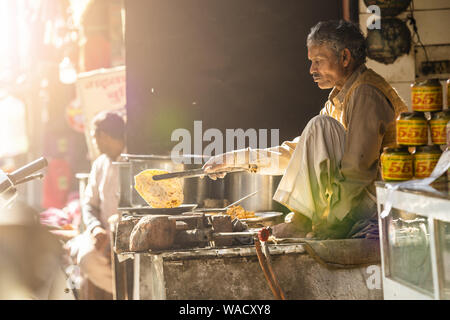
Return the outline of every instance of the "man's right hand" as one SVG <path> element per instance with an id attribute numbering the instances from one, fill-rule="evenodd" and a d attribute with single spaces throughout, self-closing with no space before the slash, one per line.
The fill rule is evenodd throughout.
<path id="1" fill-rule="evenodd" d="M 211 158 L 204 164 L 203 169 L 208 175 L 211 179 L 215 180 L 218 178 L 224 178 L 226 175 L 226 173 L 216 174 L 216 172 L 226 171 L 231 169 L 234 168 L 234 156 L 227 153 L 225 154 L 222 154 L 215 156 Z"/>
<path id="2" fill-rule="evenodd" d="M 94 243 L 96 250 L 101 251 L 104 249 L 107 243 L 107 231 L 102 228 L 98 226 L 92 230 L 92 236 L 94 240 Z"/>
<path id="3" fill-rule="evenodd" d="M 249 157 L 247 149 L 240 149 L 242 150 L 237 150 L 218 155 L 211 158 L 207 161 L 203 167 L 204 170 L 208 175 L 211 179 L 215 180 L 218 178 L 224 178 L 227 172 L 218 174 L 217 172 L 230 171 L 237 168 L 249 169 Z"/>

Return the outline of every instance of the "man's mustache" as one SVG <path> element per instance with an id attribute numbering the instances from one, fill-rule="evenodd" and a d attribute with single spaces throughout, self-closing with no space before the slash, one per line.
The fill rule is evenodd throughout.
<path id="1" fill-rule="evenodd" d="M 314 78 L 319 78 L 320 76 L 320 74 L 318 73 L 313 73 L 312 76 Z"/>

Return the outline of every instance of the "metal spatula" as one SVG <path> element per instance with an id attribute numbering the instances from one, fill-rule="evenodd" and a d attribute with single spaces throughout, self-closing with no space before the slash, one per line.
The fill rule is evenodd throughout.
<path id="1" fill-rule="evenodd" d="M 154 175 L 153 178 L 155 181 L 174 178 L 186 178 L 199 177 L 207 175 L 202 168 L 200 169 L 189 170 L 183 171 L 170 173 L 158 175 Z M 239 172 L 246 171 L 245 169 L 241 168 L 235 168 L 225 171 L 215 172 L 214 174 L 230 173 L 235 172 Z"/>

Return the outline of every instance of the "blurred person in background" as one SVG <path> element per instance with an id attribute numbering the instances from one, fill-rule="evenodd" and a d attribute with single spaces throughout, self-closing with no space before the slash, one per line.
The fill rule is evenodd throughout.
<path id="1" fill-rule="evenodd" d="M 111 164 L 118 160 L 125 147 L 125 122 L 122 116 L 115 112 L 104 112 L 97 115 L 93 120 L 92 138 L 101 155 L 94 162 L 89 177 L 89 181 L 82 199 L 82 219 L 86 229 L 77 239 L 73 241 L 71 255 L 75 257 L 83 275 L 87 277 L 95 286 L 109 293 L 112 293 L 112 275 L 110 257 L 109 225 L 108 219 L 117 212 L 119 200 L 119 177 L 118 168 Z"/>
<path id="2" fill-rule="evenodd" d="M 73 300 L 74 296 L 67 289 L 67 278 L 62 269 L 63 249 L 62 245 L 55 236 L 50 233 L 47 228 L 40 224 L 38 212 L 21 201 L 17 200 L 10 206 L 1 208 L 0 215 L 0 300 Z"/>

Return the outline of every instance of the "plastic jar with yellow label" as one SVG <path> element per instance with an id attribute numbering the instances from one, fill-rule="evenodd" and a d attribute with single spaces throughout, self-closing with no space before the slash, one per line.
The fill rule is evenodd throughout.
<path id="1" fill-rule="evenodd" d="M 430 121 L 429 121 L 431 133 L 431 137 L 433 144 L 442 145 L 447 145 L 447 134 L 446 130 L 447 124 L 450 120 L 450 110 L 443 110 L 445 111 L 433 113 Z"/>
<path id="2" fill-rule="evenodd" d="M 450 109 L 450 79 L 448 79 L 446 83 L 447 85 L 447 108 Z"/>
<path id="3" fill-rule="evenodd" d="M 412 107 L 413 111 L 426 112 L 440 111 L 443 108 L 442 103 L 443 103 L 442 96 L 442 87 L 439 79 L 430 79 L 428 80 L 414 83 L 411 89 Z"/>
<path id="4" fill-rule="evenodd" d="M 426 146 L 417 147 L 414 156 L 414 177 L 418 179 L 426 178 L 430 176 L 436 165 L 442 153 L 441 148 L 437 145 L 432 145 Z"/>
<path id="5" fill-rule="evenodd" d="M 447 140 L 447 149 L 449 149 L 450 151 L 450 121 L 449 123 L 448 121 L 446 130 L 447 134 L 446 132 Z M 447 172 L 447 180 L 450 181 L 450 167 Z"/>
<path id="6" fill-rule="evenodd" d="M 400 114 L 396 122 L 396 132 L 397 144 L 403 146 L 415 146 L 426 145 L 428 142 L 428 130 L 427 121 L 424 114 L 419 112 L 406 112 Z"/>
<path id="7" fill-rule="evenodd" d="M 409 180 L 413 178 L 413 156 L 409 153 L 407 148 L 397 147 L 385 147 L 380 159 L 381 161 L 381 173 L 383 181 L 402 181 Z"/>

